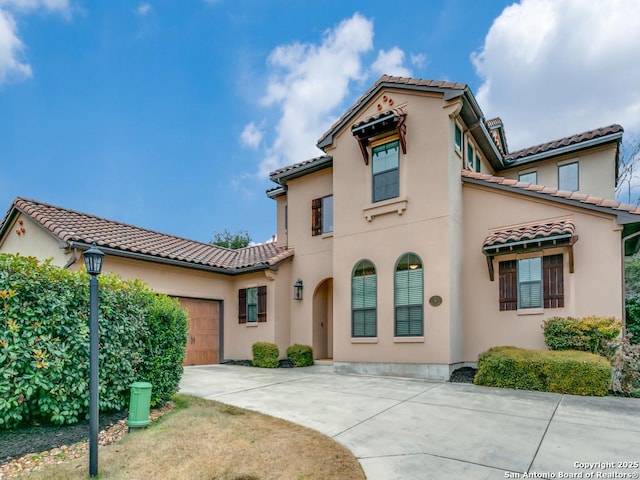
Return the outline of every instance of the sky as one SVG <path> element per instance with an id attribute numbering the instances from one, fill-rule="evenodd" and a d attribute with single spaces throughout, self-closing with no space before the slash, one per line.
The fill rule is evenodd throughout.
<path id="1" fill-rule="evenodd" d="M 640 137 L 640 0 L 429 0 L 406 0 L 402 2 L 339 0 L 142 0 L 0 0 L 0 212 L 8 209 L 16 196 L 27 198 L 206 243 L 220 231 L 248 231 L 254 242 L 267 242 L 276 231 L 275 202 L 264 195 L 271 186 L 269 171 L 323 154 L 314 144 L 327 128 L 383 74 L 467 83 L 487 118 L 502 117 L 511 151 L 615 123 L 623 125 L 627 144 Z"/>

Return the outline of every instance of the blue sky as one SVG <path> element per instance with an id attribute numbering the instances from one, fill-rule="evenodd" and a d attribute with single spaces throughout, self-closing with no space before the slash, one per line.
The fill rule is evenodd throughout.
<path id="1" fill-rule="evenodd" d="M 207 243 L 216 231 L 247 229 L 255 242 L 267 241 L 275 231 L 275 203 L 263 193 L 272 186 L 267 171 L 320 155 L 314 141 L 383 73 L 468 83 L 488 119 L 499 115 L 505 123 L 508 143 L 512 150 L 613 123 L 622 124 L 630 140 L 640 133 L 640 0 L 567 0 L 477 1 L 469 0 L 384 2 L 380 1 L 210 0 L 170 1 L 0 0 L 0 209 L 7 209 L 18 195 Z"/>

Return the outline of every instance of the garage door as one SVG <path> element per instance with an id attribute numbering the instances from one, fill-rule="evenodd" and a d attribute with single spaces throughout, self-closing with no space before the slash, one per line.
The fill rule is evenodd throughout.
<path id="1" fill-rule="evenodd" d="M 186 298 L 178 298 L 180 305 L 188 311 L 189 317 L 189 330 L 184 365 L 201 365 L 214 364 L 219 362 L 219 337 L 220 305 L 220 301 Z"/>

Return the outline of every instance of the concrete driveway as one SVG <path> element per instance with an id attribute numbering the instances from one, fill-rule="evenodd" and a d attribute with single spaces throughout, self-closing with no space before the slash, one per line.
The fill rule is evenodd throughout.
<path id="1" fill-rule="evenodd" d="M 329 436 L 355 453 L 369 480 L 412 479 L 458 479 L 473 480 L 515 478 L 640 478 L 640 400 L 613 397 L 597 398 L 481 387 L 468 384 L 439 383 L 413 379 L 335 374 L 331 365 L 292 369 L 263 369 L 241 366 L 214 365 L 185 368 L 179 392 L 222 402 L 282 418 L 312 428 Z"/>

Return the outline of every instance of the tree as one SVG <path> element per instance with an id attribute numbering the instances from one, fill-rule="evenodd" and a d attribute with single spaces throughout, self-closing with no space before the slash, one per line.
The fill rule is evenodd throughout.
<path id="1" fill-rule="evenodd" d="M 247 230 L 240 230 L 236 233 L 232 233 L 225 229 L 223 232 L 216 232 L 210 244 L 231 249 L 240 249 L 249 246 L 252 240 Z"/>
<path id="2" fill-rule="evenodd" d="M 638 191 L 640 180 L 640 138 L 636 138 L 628 143 L 623 143 L 621 148 L 618 172 L 618 179 L 616 187 L 616 199 L 624 203 L 640 205 L 640 195 Z"/>

